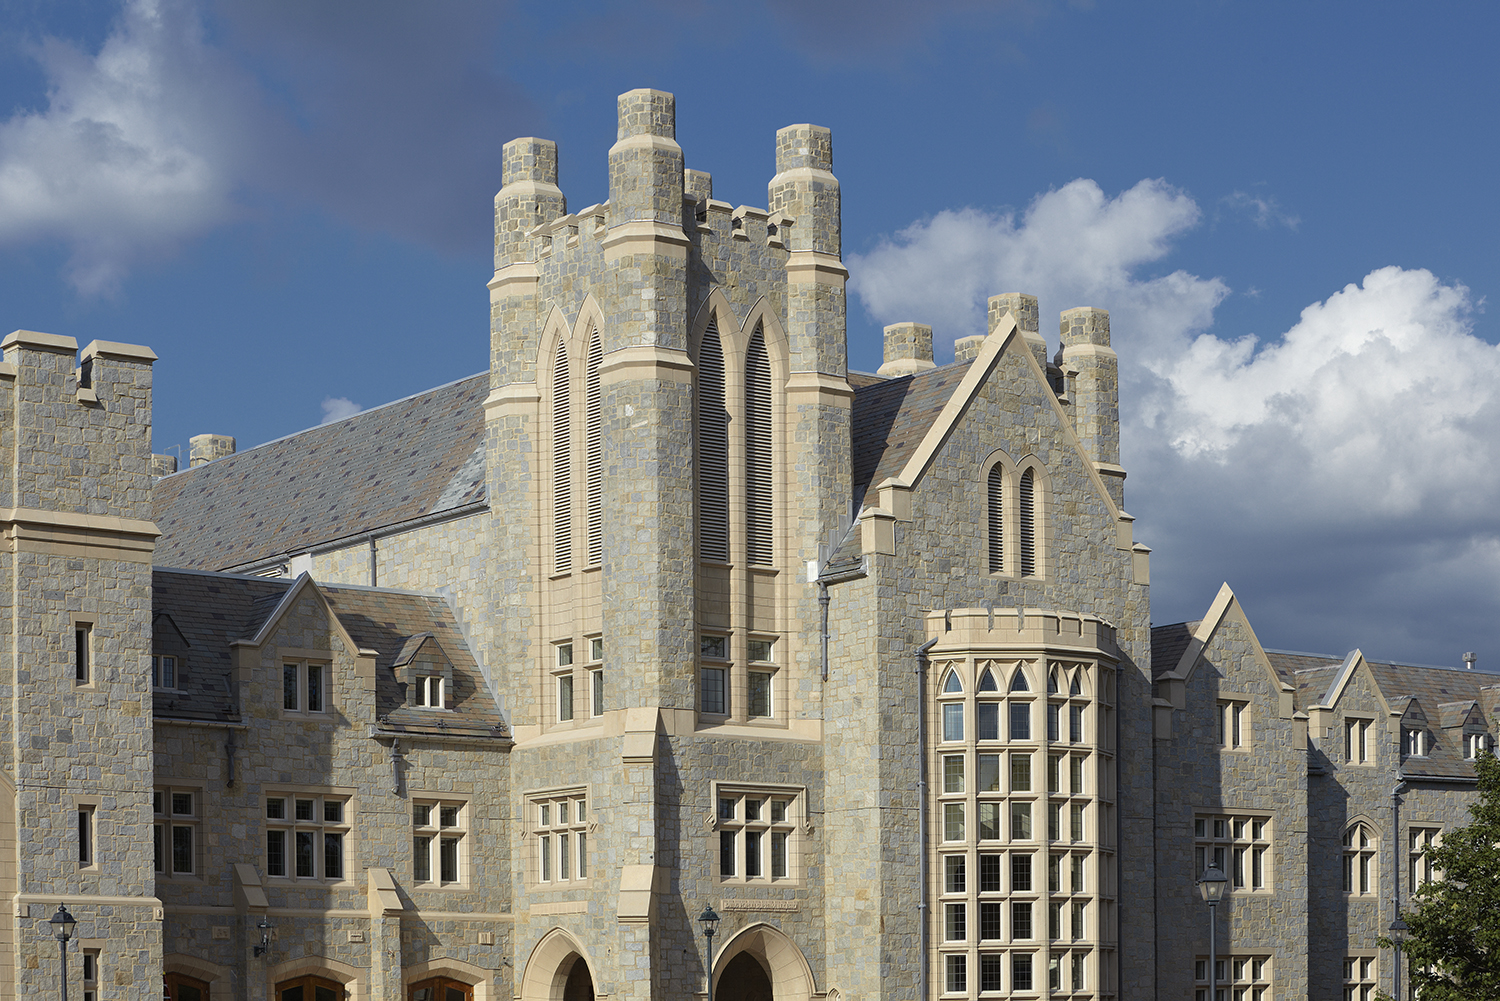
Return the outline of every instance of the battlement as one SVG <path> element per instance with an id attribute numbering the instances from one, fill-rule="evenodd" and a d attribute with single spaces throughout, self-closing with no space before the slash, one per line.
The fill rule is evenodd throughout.
<path id="1" fill-rule="evenodd" d="M 979 651 L 1060 646 L 1099 653 L 1111 658 L 1119 657 L 1115 626 L 1103 618 L 1087 613 L 1051 609 L 1050 608 L 961 608 L 935 611 L 927 614 L 927 636 L 938 641 L 931 654 L 935 657 L 950 649 L 975 650 Z"/>

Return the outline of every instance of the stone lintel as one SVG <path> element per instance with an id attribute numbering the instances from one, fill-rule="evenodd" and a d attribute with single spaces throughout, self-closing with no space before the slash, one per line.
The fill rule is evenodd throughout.
<path id="1" fill-rule="evenodd" d="M 820 372 L 794 372 L 789 376 L 785 389 L 787 396 L 806 394 L 822 396 L 839 405 L 852 406 L 854 391 L 844 377 Z"/>
<path id="2" fill-rule="evenodd" d="M 0 508 L 0 538 L 7 551 L 119 560 L 137 563 L 151 563 L 156 538 L 162 534 L 153 522 L 142 520 L 21 508 Z"/>
<path id="3" fill-rule="evenodd" d="M 599 370 L 602 384 L 612 384 L 628 381 L 650 380 L 663 382 L 692 383 L 694 367 L 685 351 L 651 345 L 640 345 L 612 351 L 604 357 Z"/>
<path id="4" fill-rule="evenodd" d="M 540 395 L 534 383 L 514 383 L 493 390 L 486 399 L 483 404 L 487 417 L 496 416 L 502 411 L 523 410 L 535 407 L 540 401 Z"/>

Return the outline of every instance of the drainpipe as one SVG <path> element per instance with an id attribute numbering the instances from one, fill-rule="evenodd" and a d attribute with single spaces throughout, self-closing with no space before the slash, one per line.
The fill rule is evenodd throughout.
<path id="1" fill-rule="evenodd" d="M 234 738 L 234 730 L 230 729 L 227 734 L 227 738 L 225 750 L 227 769 L 227 786 L 232 788 L 235 784 L 235 756 L 236 746 Z"/>
<path id="2" fill-rule="evenodd" d="M 829 620 L 830 598 L 827 583 L 820 579 L 818 582 L 821 625 L 821 681 L 827 682 L 829 674 Z"/>
<path id="3" fill-rule="evenodd" d="M 821 625 L 821 681 L 826 682 L 829 676 L 829 624 L 830 594 L 828 589 L 830 585 L 851 581 L 868 575 L 866 561 L 863 557 L 858 567 L 834 574 L 822 575 L 817 574 L 815 561 L 808 561 L 809 581 L 818 585 Z"/>
<path id="4" fill-rule="evenodd" d="M 1407 788 L 1405 779 L 1398 777 L 1398 782 L 1392 791 L 1392 805 L 1393 827 L 1391 842 L 1392 848 L 1393 872 L 1394 906 L 1393 923 L 1401 914 L 1401 892 L 1400 887 L 1402 872 L 1401 858 L 1402 854 L 1399 813 L 1402 792 Z M 1401 976 L 1401 944 L 1395 946 L 1395 963 L 1393 963 L 1393 997 L 1399 1001 Z"/>
<path id="5" fill-rule="evenodd" d="M 918 682 L 917 709 L 918 738 L 919 848 L 919 916 L 921 923 L 920 950 L 920 1001 L 925 1001 L 929 996 L 929 951 L 928 858 L 928 795 L 926 778 L 927 764 L 927 750 L 925 704 L 925 691 L 928 662 L 928 651 L 938 642 L 938 636 L 920 646 L 916 653 Z"/>

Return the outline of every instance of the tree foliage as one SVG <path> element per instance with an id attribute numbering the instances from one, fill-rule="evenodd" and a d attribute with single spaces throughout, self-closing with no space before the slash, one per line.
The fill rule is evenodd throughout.
<path id="1" fill-rule="evenodd" d="M 1500 760 L 1485 752 L 1476 762 L 1479 800 L 1470 807 L 1474 820 L 1467 826 L 1443 833 L 1442 845 L 1425 850 L 1440 876 L 1416 892 L 1412 910 L 1402 915 L 1411 930 L 1404 949 L 1413 996 L 1419 993 L 1423 1001 L 1494 1001 L 1500 997 Z"/>

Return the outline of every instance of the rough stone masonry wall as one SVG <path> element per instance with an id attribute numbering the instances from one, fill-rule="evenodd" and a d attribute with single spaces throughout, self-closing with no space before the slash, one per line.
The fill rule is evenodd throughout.
<path id="1" fill-rule="evenodd" d="M 1196 885 L 1193 821 L 1195 814 L 1260 814 L 1271 818 L 1272 841 L 1267 890 L 1230 890 L 1217 908 L 1219 956 L 1271 956 L 1275 996 L 1301 996 L 1307 985 L 1309 875 L 1305 863 L 1309 845 L 1308 781 L 1304 737 L 1295 720 L 1281 718 L 1279 685 L 1256 655 L 1255 639 L 1237 605 L 1229 609 L 1186 687 L 1186 709 L 1173 712 L 1172 740 L 1158 742 L 1156 832 L 1159 989 L 1163 996 L 1191 996 L 1195 958 L 1208 955 L 1207 910 Z M 1247 702 L 1242 750 L 1219 749 L 1216 708 L 1220 699 Z"/>
<path id="2" fill-rule="evenodd" d="M 100 998 L 134 997 L 137 984 L 152 982 L 161 960 L 160 926 L 155 911 L 150 843 L 151 705 L 148 667 L 151 625 L 149 549 L 124 552 L 106 522 L 88 522 L 104 530 L 88 539 L 65 524 L 107 517 L 148 518 L 151 367 L 144 349 L 102 350 L 98 341 L 84 352 L 92 362 L 92 389 L 80 395 L 72 339 L 18 332 L 7 339 L 3 425 L 14 489 L 4 503 L 41 512 L 35 519 L 65 526 L 46 530 L 24 525 L 4 563 L 7 579 L 3 629 L 8 766 L 15 789 L 16 845 L 12 889 L 19 894 L 10 918 L 15 991 L 23 997 L 50 989 L 57 976 L 57 946 L 46 923 L 63 895 L 79 923 L 75 935 L 100 951 Z M 92 865 L 81 866 L 75 812 L 82 805 L 94 807 L 97 849 Z M 93 625 L 89 682 L 77 684 L 74 667 L 74 627 L 78 621 Z M 82 972 L 75 954 L 69 966 L 75 978 Z"/>
<path id="3" fill-rule="evenodd" d="M 1152 925 L 1151 799 L 1148 587 L 1134 583 L 1130 552 L 1119 550 L 1116 520 L 1088 472 L 1087 458 L 1068 442 L 1043 382 L 1025 358 L 1026 343 L 1016 337 L 912 494 L 912 520 L 897 523 L 892 593 L 881 602 L 882 646 L 865 654 L 894 688 L 906 692 L 898 707 L 914 699 L 914 653 L 925 639 L 925 614 L 932 609 L 994 605 L 1068 610 L 1098 615 L 1115 626 L 1122 655 L 1117 681 L 1120 783 L 1116 801 L 1124 831 L 1118 854 L 1119 993 L 1123 996 L 1149 996 L 1154 990 L 1154 958 L 1149 930 Z M 986 487 L 982 464 L 999 447 L 1016 462 L 1033 453 L 1047 471 L 1044 530 L 1038 544 L 1045 576 L 1022 579 L 986 573 Z M 888 789 L 905 789 L 916 780 L 913 770 L 887 776 Z M 906 818 L 893 812 L 887 823 L 886 838 L 901 838 Z"/>
<path id="4" fill-rule="evenodd" d="M 416 965 L 452 959 L 479 969 L 494 986 L 490 997 L 511 997 L 509 958 L 511 860 L 505 751 L 407 738 L 402 743 L 400 793 L 396 792 L 389 744 L 367 736 L 375 720 L 375 697 L 318 598 L 304 590 L 259 652 L 240 697 L 247 728 L 235 732 L 235 782 L 230 784 L 224 728 L 159 725 L 156 740 L 156 784 L 194 790 L 201 796 L 200 872 L 190 878 L 167 875 L 157 881 L 166 912 L 166 952 L 173 955 L 207 961 L 229 971 L 211 990 L 235 998 L 264 998 L 279 969 L 304 962 L 341 981 L 340 967 L 351 968 L 362 997 L 398 996 Z M 331 883 L 269 877 L 265 857 L 265 798 L 271 793 L 347 794 L 350 832 L 345 848 L 345 879 Z M 431 888 L 413 883 L 411 800 L 448 796 L 468 802 L 468 878 L 457 887 Z M 327 651 L 331 664 L 327 713 L 290 713 L 282 711 L 281 663 L 295 651 Z M 391 948 L 401 963 L 371 983 L 378 969 L 375 952 L 382 947 L 382 919 L 370 914 L 367 869 L 388 868 L 401 896 L 400 941 Z M 258 913 L 247 913 L 235 891 L 234 865 L 253 866 L 263 882 L 276 932 L 269 957 L 253 958 L 249 947 L 259 940 Z M 480 944 L 480 932 L 492 934 L 495 944 Z"/>

